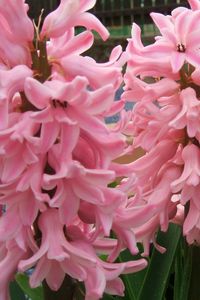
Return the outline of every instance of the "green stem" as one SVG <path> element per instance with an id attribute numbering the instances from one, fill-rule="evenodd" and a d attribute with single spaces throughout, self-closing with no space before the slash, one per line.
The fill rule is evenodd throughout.
<path id="1" fill-rule="evenodd" d="M 45 280 L 43 283 L 44 291 L 44 300 L 74 300 L 74 294 L 76 287 L 75 283 L 74 283 L 73 279 L 68 276 L 66 276 L 63 282 L 63 283 L 58 291 L 52 291 L 47 284 Z"/>

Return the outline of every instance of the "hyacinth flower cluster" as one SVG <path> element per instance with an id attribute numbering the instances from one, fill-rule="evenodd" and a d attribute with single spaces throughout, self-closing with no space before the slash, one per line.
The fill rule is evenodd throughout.
<path id="1" fill-rule="evenodd" d="M 133 137 L 133 142 L 127 150 L 127 155 L 138 149 L 146 154 L 137 160 L 121 167 L 115 166 L 116 171 L 127 176 L 135 175 L 135 182 L 129 190 L 134 193 L 135 205 L 146 207 L 157 205 L 157 209 L 146 223 L 136 229 L 135 233 L 138 239 L 141 232 L 153 240 L 158 226 L 165 232 L 170 222 L 178 222 L 183 224 L 183 232 L 189 244 L 200 244 L 200 204 L 199 200 L 200 184 L 200 50 L 200 36 L 199 32 L 200 8 L 200 2 L 196 0 L 188 0 L 190 8 L 180 7 L 173 10 L 170 15 L 163 15 L 159 13 L 151 13 L 152 18 L 159 32 L 152 44 L 144 46 L 141 39 L 141 31 L 138 25 L 134 23 L 132 29 L 132 38 L 129 39 L 126 53 L 128 61 L 125 77 L 125 85 L 122 100 L 135 102 L 134 111 L 126 113 L 122 110 L 121 117 L 121 122 L 116 126 L 116 130 L 120 130 L 129 136 Z M 145 252 L 148 254 L 148 247 Z"/>
<path id="2" fill-rule="evenodd" d="M 121 172 L 115 168 L 119 164 L 111 162 L 125 152 L 126 140 L 119 130 L 111 130 L 105 125 L 104 118 L 121 110 L 125 101 L 114 102 L 115 93 L 122 81 L 121 67 L 125 59 L 120 46 L 113 49 L 108 63 L 97 64 L 92 58 L 81 55 L 92 46 L 94 38 L 91 30 L 96 30 L 104 41 L 108 36 L 108 32 L 96 17 L 87 11 L 94 6 L 96 0 L 62 0 L 58 8 L 47 16 L 42 24 L 35 25 L 27 16 L 28 6 L 23 0 L 2 0 L 0 4 L 0 142 L 0 203 L 1 207 L 0 228 L 0 300 L 9 300 L 8 287 L 16 272 L 24 272 L 32 269 L 30 277 L 30 287 L 38 287 L 44 280 L 51 290 L 58 291 L 66 276 L 77 282 L 85 283 L 85 300 L 99 300 L 104 292 L 123 296 L 124 286 L 119 274 L 134 272 L 143 269 L 147 264 L 145 259 L 120 263 L 114 262 L 120 252 L 127 247 L 133 254 L 137 253 L 136 236 L 130 226 L 136 227 L 149 219 L 148 215 L 130 200 L 127 193 L 136 180 L 135 175 L 130 175 L 128 180 L 123 180 L 115 189 L 109 186 Z M 81 33 L 75 34 L 76 26 L 82 26 L 86 29 Z M 112 230 L 114 238 L 109 238 Z M 152 204 L 152 212 L 156 208 Z"/>
<path id="3" fill-rule="evenodd" d="M 170 16 L 152 12 L 151 16 L 160 33 L 151 45 L 144 46 L 141 40 L 141 29 L 134 23 L 125 53 L 119 45 L 113 49 L 108 62 L 99 63 L 84 54 L 94 43 L 93 29 L 105 40 L 109 37 L 108 31 L 95 16 L 88 12 L 95 4 L 96 0 L 61 0 L 59 7 L 36 25 L 28 16 L 28 5 L 22 0 L 1 0 L 0 5 L 0 102 L 0 295 L 0 300 L 9 300 L 9 284 L 17 272 L 30 271 L 30 287 L 37 287 L 44 283 L 51 291 L 58 291 L 64 282 L 79 286 L 86 300 L 99 300 L 104 293 L 123 296 L 125 287 L 119 275 L 138 271 L 146 267 L 147 262 L 144 258 L 120 263 L 116 260 L 121 251 L 128 249 L 132 255 L 138 254 L 138 243 L 142 244 L 143 256 L 148 256 L 152 242 L 160 252 L 166 250 L 156 243 L 156 234 L 159 228 L 166 232 L 170 221 L 183 224 L 183 232 L 189 244 L 200 243 L 200 206 L 198 197 L 200 190 L 200 44 L 199 24 L 200 16 L 200 1 L 188 0 L 190 8 L 181 7 L 174 9 Z M 118 157 L 132 155 L 138 148 L 143 155 L 135 161 L 125 164 L 119 163 Z M 120 112 L 121 118 L 117 125 L 109 127 L 105 123 L 105 118 Z M 124 92 L 120 101 L 114 102 L 115 94 L 124 81 Z M 125 101 L 135 102 L 133 111 L 123 111 Z M 85 27 L 83 32 L 77 33 L 77 26 Z M 123 78 L 122 68 L 127 61 L 127 67 Z"/>

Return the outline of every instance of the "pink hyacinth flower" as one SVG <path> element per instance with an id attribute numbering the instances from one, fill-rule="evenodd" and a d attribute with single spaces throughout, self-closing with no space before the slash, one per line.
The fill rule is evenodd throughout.
<path id="1" fill-rule="evenodd" d="M 199 11 L 194 12 L 190 10 L 185 9 L 174 18 L 173 20 L 166 16 L 156 13 L 151 13 L 151 16 L 156 25 L 159 29 L 162 35 L 163 36 L 159 36 L 154 44 L 146 47 L 144 53 L 151 57 L 155 57 L 159 53 L 165 60 L 165 57 L 170 59 L 171 64 L 173 72 L 175 73 L 180 70 L 183 65 L 185 61 L 195 66 L 199 66 L 199 59 L 198 48 L 200 44 L 199 34 L 199 30 L 197 26 L 198 21 L 199 17 Z"/>

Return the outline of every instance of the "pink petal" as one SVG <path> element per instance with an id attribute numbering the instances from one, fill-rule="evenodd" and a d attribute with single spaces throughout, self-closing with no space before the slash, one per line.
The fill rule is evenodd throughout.
<path id="1" fill-rule="evenodd" d="M 51 98 L 51 94 L 48 88 L 46 87 L 38 81 L 32 78 L 27 78 L 25 82 L 24 89 L 26 95 L 28 99 L 33 105 L 39 109 L 41 109 L 45 108 L 48 104 Z"/>
<path id="2" fill-rule="evenodd" d="M 47 256 L 43 256 L 37 264 L 34 270 L 34 271 L 30 277 L 30 284 L 31 288 L 35 288 L 39 286 L 41 283 L 46 277 L 49 272 L 50 272 L 51 268 L 52 262 L 45 257 Z M 19 267 L 21 270 L 21 266 L 22 264 L 20 262 L 20 267 Z"/>
<path id="3" fill-rule="evenodd" d="M 1 180 L 2 178 L 2 182 L 9 182 L 15 179 L 22 174 L 22 173 L 26 167 L 26 163 L 22 160 L 21 159 L 21 154 L 19 151 L 14 157 L 10 157 L 6 159 L 5 158 L 4 165 L 2 175 Z"/>
<path id="4" fill-rule="evenodd" d="M 56 122 L 50 122 L 42 124 L 41 129 L 40 140 L 41 144 L 40 145 L 41 149 L 41 153 L 46 153 L 52 146 L 55 142 L 58 137 L 60 129 L 60 127 L 58 123 Z"/>
<path id="5" fill-rule="evenodd" d="M 107 280 L 105 292 L 112 295 L 118 295 L 122 297 L 124 296 L 124 290 L 125 288 L 123 282 L 120 278 L 115 278 L 115 279 L 108 281 Z"/>
<path id="6" fill-rule="evenodd" d="M 56 291 L 60 288 L 62 284 L 66 274 L 65 273 L 62 269 L 60 265 L 56 262 L 52 261 L 54 262 L 51 262 L 51 266 L 49 271 L 46 277 L 46 281 L 51 290 Z"/>
<path id="7" fill-rule="evenodd" d="M 70 225 L 76 216 L 79 209 L 80 204 L 80 200 L 79 197 L 76 196 L 72 190 L 71 187 L 66 185 L 65 188 L 65 192 L 62 196 L 62 204 L 60 205 L 59 212 L 60 219 L 63 224 Z"/>
<path id="8" fill-rule="evenodd" d="M 199 0 L 188 0 L 188 2 L 192 10 L 199 10 L 200 9 L 200 5 Z"/>
<path id="9" fill-rule="evenodd" d="M 168 16 L 165 16 L 159 13 L 151 13 L 150 15 L 154 22 L 160 31 L 162 35 L 163 34 L 162 30 L 168 28 L 169 30 L 173 30 L 173 24 Z"/>
<path id="10" fill-rule="evenodd" d="M 1 216 L 0 221 L 0 241 L 3 241 L 8 240 L 14 238 L 21 228 L 22 227 L 22 223 L 20 219 L 19 213 L 17 205 L 13 205 Z"/>
<path id="11" fill-rule="evenodd" d="M 109 37 L 109 33 L 108 31 L 96 17 L 90 13 L 83 13 L 78 16 L 74 17 L 73 22 L 73 24 L 75 24 L 79 26 L 83 26 L 90 30 L 94 30 L 99 33 L 99 34 L 104 41 Z"/>
<path id="12" fill-rule="evenodd" d="M 55 46 L 53 43 L 52 48 L 50 44 L 49 51 L 50 55 L 54 57 L 59 58 L 63 56 L 65 56 L 73 54 L 78 55 L 84 52 L 89 49 L 92 45 L 94 41 L 94 38 L 92 33 L 88 31 L 85 31 L 75 36 L 68 41 L 67 42 L 66 44 L 61 47 L 58 48 L 55 40 Z"/>
<path id="13" fill-rule="evenodd" d="M 171 57 L 171 65 L 173 73 L 177 73 L 182 67 L 185 61 L 186 57 L 185 53 L 181 53 L 177 51 L 173 51 L 175 52 L 172 52 Z"/>
<path id="14" fill-rule="evenodd" d="M 60 264 L 65 273 L 69 274 L 72 278 L 76 278 L 78 280 L 82 281 L 86 279 L 87 277 L 87 273 L 85 269 L 75 262 L 70 259 L 67 259 Z"/>

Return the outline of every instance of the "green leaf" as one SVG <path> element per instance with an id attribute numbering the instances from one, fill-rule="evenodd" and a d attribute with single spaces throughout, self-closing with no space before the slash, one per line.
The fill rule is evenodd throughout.
<path id="1" fill-rule="evenodd" d="M 187 300 L 189 291 L 192 267 L 192 248 L 188 246 L 188 245 L 185 240 L 186 239 L 182 237 L 178 247 L 177 252 L 175 263 L 174 282 L 174 300 Z"/>
<path id="2" fill-rule="evenodd" d="M 44 299 L 43 294 L 43 290 L 42 286 L 37 288 L 32 289 L 29 285 L 29 277 L 27 275 L 20 273 L 18 273 L 15 278 L 16 278 L 16 281 L 20 287 L 24 292 L 27 296 L 31 298 L 31 300 L 42 300 Z"/>
<path id="3" fill-rule="evenodd" d="M 178 226 L 174 224 L 170 224 L 169 228 L 167 233 L 159 232 L 157 237 L 157 241 L 160 245 L 164 246 L 167 250 L 163 255 L 155 249 L 153 251 L 149 266 L 145 276 L 144 281 L 139 294 L 137 300 L 162 300 L 164 297 L 173 264 L 175 258 L 176 252 L 180 239 L 181 234 L 181 230 Z"/>
<path id="4" fill-rule="evenodd" d="M 16 281 L 14 281 L 10 283 L 10 288 L 9 286 L 10 292 L 10 294 L 11 300 L 26 300 L 25 296 L 18 284 L 17 285 Z"/>
<path id="5" fill-rule="evenodd" d="M 184 261 L 184 253 L 182 240 L 181 240 L 177 248 L 177 252 L 174 265 L 174 283 L 173 296 L 174 300 L 179 300 L 180 294 L 180 290 L 182 282 L 183 277 Z"/>
<path id="6" fill-rule="evenodd" d="M 177 300 L 181 299 L 182 300 L 187 300 L 188 298 L 189 290 L 190 286 L 190 282 L 192 269 L 192 250 L 188 245 L 186 250 L 185 248 L 184 265 L 182 273 L 182 279 L 180 285 L 180 294 L 178 299 L 177 297 Z"/>

